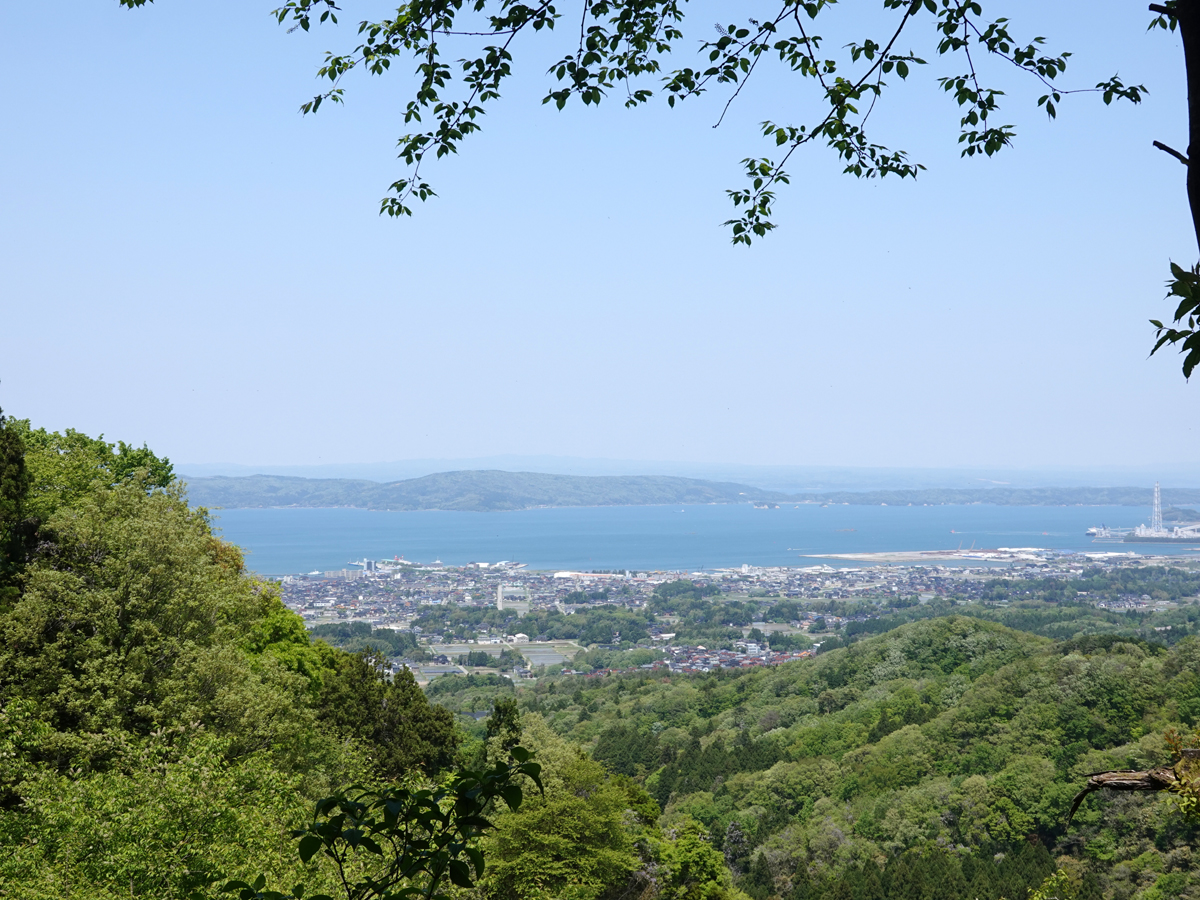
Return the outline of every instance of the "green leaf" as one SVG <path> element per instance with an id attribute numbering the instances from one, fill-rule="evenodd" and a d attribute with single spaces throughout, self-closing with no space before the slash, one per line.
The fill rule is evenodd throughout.
<path id="1" fill-rule="evenodd" d="M 303 862 L 308 863 L 317 852 L 321 849 L 323 842 L 318 835 L 308 834 L 300 840 L 298 851 Z"/>
<path id="2" fill-rule="evenodd" d="M 471 888 L 473 884 L 468 866 L 460 860 L 452 859 L 449 863 L 448 873 L 451 881 L 456 885 L 463 888 Z"/>
<path id="3" fill-rule="evenodd" d="M 508 784 L 501 788 L 499 793 L 509 807 L 514 810 L 518 809 L 521 805 L 523 800 L 523 794 L 519 786 L 514 784 Z"/>
<path id="4" fill-rule="evenodd" d="M 484 871 L 485 863 L 483 855 L 477 848 L 469 847 L 464 851 L 475 870 L 475 878 L 482 877 Z"/>

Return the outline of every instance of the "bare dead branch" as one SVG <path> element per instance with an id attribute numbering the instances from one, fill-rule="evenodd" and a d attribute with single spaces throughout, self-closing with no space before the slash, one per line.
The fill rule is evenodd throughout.
<path id="1" fill-rule="evenodd" d="M 1102 772 L 1091 775 L 1084 789 L 1074 798 L 1067 820 L 1068 828 L 1080 804 L 1089 794 L 1099 790 L 1130 791 L 1177 791 L 1184 785 L 1180 775 L 1180 762 L 1192 762 L 1200 759 L 1200 750 L 1194 749 L 1182 750 L 1180 758 L 1171 765 L 1141 771 L 1131 770 Z"/>
<path id="2" fill-rule="evenodd" d="M 1154 140 L 1153 146 L 1169 154 L 1177 159 L 1186 166 L 1190 165 L 1190 161 L 1188 157 L 1168 146 L 1156 140 Z"/>

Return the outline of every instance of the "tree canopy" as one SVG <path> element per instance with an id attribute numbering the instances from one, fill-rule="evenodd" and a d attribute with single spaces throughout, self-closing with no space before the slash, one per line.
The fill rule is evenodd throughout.
<path id="1" fill-rule="evenodd" d="M 1176 764 L 1177 777 L 1191 778 L 1192 789 L 1173 791 L 1165 804 L 1145 794 L 1093 793 L 1067 826 L 1073 799 L 1091 774 L 1105 769 L 1144 769 L 1171 763 L 1198 739 L 1197 638 L 1167 647 L 1122 637 L 1091 635 L 1058 642 L 978 620 L 942 614 L 795 664 L 752 670 L 717 671 L 693 676 L 646 671 L 602 678 L 551 677 L 517 689 L 514 700 L 529 720 L 585 747 L 617 777 L 633 778 L 662 808 L 655 825 L 675 843 L 655 856 L 659 879 L 671 870 L 671 856 L 689 845 L 706 853 L 678 870 L 715 863 L 733 873 L 735 886 L 757 900 L 876 900 L 1022 897 L 1062 866 L 1078 898 L 1191 898 L 1200 884 L 1190 853 L 1197 834 L 1194 776 Z"/>
<path id="2" fill-rule="evenodd" d="M 687 6 L 679 0 L 582 0 L 566 12 L 550 0 L 528 3 L 513 0 L 424 0 L 400 6 L 393 17 L 358 23 L 359 45 L 345 53 L 329 53 L 318 73 L 330 86 L 300 108 L 314 114 L 324 103 L 344 100 L 344 77 L 358 68 L 382 76 L 395 62 L 409 61 L 419 78 L 403 115 L 405 125 L 424 126 L 400 137 L 399 154 L 410 172 L 392 184 L 380 210 L 392 216 L 412 215 L 411 202 L 435 195 L 420 171 L 425 157 L 456 153 L 465 138 L 481 129 L 480 118 L 511 74 L 515 39 L 525 33 L 553 34 L 560 23 L 572 25 L 565 53 L 549 70 L 555 83 L 542 100 L 561 108 L 573 100 L 594 106 L 615 93 L 627 107 L 642 105 L 661 93 L 670 107 L 712 91 L 724 98 L 717 124 L 762 64 L 783 66 L 811 88 L 816 101 L 806 121 L 763 121 L 762 133 L 779 148 L 777 157 L 749 157 L 743 161 L 749 185 L 728 191 L 736 216 L 728 221 L 734 243 L 749 244 L 775 227 L 771 217 L 777 187 L 790 181 L 785 166 L 797 149 L 811 142 L 826 144 L 843 163 L 843 172 L 860 177 L 915 177 L 923 167 L 905 152 L 874 141 L 865 128 L 875 106 L 889 88 L 933 60 L 947 63 L 935 78 L 961 109 L 959 142 L 964 156 L 992 155 L 1013 142 L 1015 128 L 995 120 L 1004 91 L 990 83 L 984 63 L 1013 66 L 1029 75 L 1037 89 L 1036 105 L 1052 118 L 1066 95 L 1092 91 L 1109 103 L 1118 98 L 1139 103 L 1146 87 L 1125 84 L 1117 74 L 1093 86 L 1065 87 L 1058 78 L 1067 71 L 1069 51 L 1047 51 L 1045 37 L 1017 33 L 1007 17 L 986 15 L 977 0 L 882 0 L 888 15 L 839 48 L 830 45 L 814 29 L 829 23 L 839 0 L 776 0 L 739 11 L 738 21 L 716 25 L 716 36 L 700 41 L 698 64 L 672 68 L 669 55 L 684 45 Z M 337 0 L 288 0 L 274 12 L 280 23 L 307 30 L 317 24 L 338 22 Z M 442 59 L 450 48 L 466 55 L 455 65 Z M 925 43 L 924 57 L 907 49 L 915 40 Z M 120 0 L 126 6 L 141 6 L 148 0 Z M 1154 21 L 1176 21 L 1169 10 Z"/>
<path id="3" fill-rule="evenodd" d="M 302 620 L 284 607 L 276 586 L 248 575 L 239 549 L 214 536 L 206 511 L 189 507 L 168 463 L 151 452 L 73 432 L 50 433 L 19 420 L 0 419 L 0 731 L 0 894 L 16 897 L 209 896 L 217 879 L 240 876 L 305 877 L 316 887 L 286 837 L 315 800 L 356 779 L 373 787 L 405 779 L 417 784 L 455 766 L 459 735 L 450 713 L 429 703 L 406 669 L 389 679 L 375 655 L 347 653 L 310 638 Z"/>

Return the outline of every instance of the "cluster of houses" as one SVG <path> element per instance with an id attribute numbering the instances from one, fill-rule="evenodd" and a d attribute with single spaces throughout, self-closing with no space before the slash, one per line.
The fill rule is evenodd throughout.
<path id="1" fill-rule="evenodd" d="M 584 674 L 588 677 L 598 677 L 641 670 L 664 671 L 683 673 L 700 673 L 723 669 L 739 669 L 776 665 L 813 656 L 817 648 L 802 651 L 786 652 L 777 652 L 753 642 L 735 642 L 733 650 L 709 650 L 704 647 L 673 646 L 665 648 L 669 657 L 631 668 L 606 668 L 584 673 L 565 667 L 561 674 L 568 675 Z"/>
<path id="2" fill-rule="evenodd" d="M 285 603 L 313 625 L 330 622 L 358 622 L 412 632 L 424 646 L 462 640 L 482 644 L 524 644 L 533 640 L 520 629 L 521 618 L 533 610 L 554 609 L 567 613 L 603 604 L 643 610 L 660 584 L 682 578 L 717 587 L 721 596 L 733 599 L 773 598 L 823 602 L 825 627 L 835 630 L 849 621 L 833 613 L 828 601 L 871 598 L 886 607 L 950 596 L 966 600 L 983 596 L 995 578 L 1077 578 L 1087 569 L 1112 569 L 1145 563 L 1129 554 L 1088 555 L 1041 551 L 1022 555 L 1003 566 L 933 564 L 781 567 L 742 566 L 701 571 L 624 572 L 531 571 L 514 562 L 458 566 L 420 565 L 401 560 L 360 562 L 352 569 L 284 577 L 282 585 Z M 665 651 L 666 658 L 652 665 L 674 671 L 698 671 L 777 664 L 810 655 L 811 651 L 778 653 L 750 642 L 727 651 L 674 645 L 675 620 L 661 615 L 650 629 L 653 647 Z M 495 607 L 501 615 L 460 634 L 441 634 L 445 607 Z M 809 606 L 796 622 L 752 623 L 770 640 L 771 630 L 806 630 L 816 613 Z M 1106 610 L 1143 610 L 1155 605 L 1148 596 L 1129 596 L 1095 603 Z"/>
<path id="3" fill-rule="evenodd" d="M 675 672 L 706 672 L 724 668 L 746 668 L 777 665 L 814 655 L 815 649 L 785 652 L 772 651 L 753 642 L 735 642 L 734 650 L 720 650 L 710 651 L 703 647 L 668 647 L 669 659 L 657 661 L 651 666 Z"/>

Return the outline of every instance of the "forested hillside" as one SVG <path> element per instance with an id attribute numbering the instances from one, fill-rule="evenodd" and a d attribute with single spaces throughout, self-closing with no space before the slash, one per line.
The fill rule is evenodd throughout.
<path id="1" fill-rule="evenodd" d="M 376 661 L 311 641 L 298 617 L 284 609 L 274 588 L 245 576 L 240 551 L 214 537 L 206 518 L 186 505 L 168 462 L 147 450 L 114 445 L 74 432 L 55 435 L 0 416 L 0 779 L 0 896 L 7 898 L 216 897 L 225 879 L 264 872 L 286 881 L 333 887 L 327 875 L 303 867 L 288 832 L 311 816 L 312 801 L 351 781 L 395 778 L 419 771 L 433 778 L 455 763 L 460 737 L 448 712 L 428 703 L 407 672 L 389 683 Z"/>
<path id="2" fill-rule="evenodd" d="M 901 898 L 1021 897 L 1057 867 L 1064 867 L 1086 898 L 1200 897 L 1192 855 L 1199 832 L 1167 804 L 1146 795 L 1093 796 L 1084 804 L 1070 830 L 1064 826 L 1071 799 L 1093 771 L 1153 766 L 1171 757 L 1162 737 L 1167 728 L 1194 726 L 1200 718 L 1200 647 L 1193 638 L 1170 649 L 1136 640 L 1086 638 L 1058 643 L 983 621 L 946 616 L 910 624 L 808 661 L 767 669 L 682 677 L 648 673 L 615 677 L 543 679 L 533 688 L 496 687 L 483 679 L 435 684 L 438 702 L 484 704 L 489 691 L 507 696 L 614 770 L 640 780 L 663 809 L 664 827 L 696 820 L 723 854 L 740 887 L 753 897 L 868 899 Z"/>

